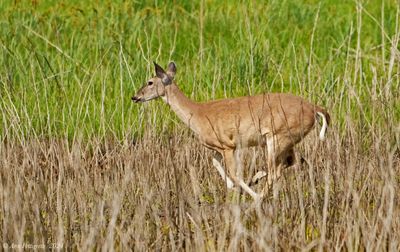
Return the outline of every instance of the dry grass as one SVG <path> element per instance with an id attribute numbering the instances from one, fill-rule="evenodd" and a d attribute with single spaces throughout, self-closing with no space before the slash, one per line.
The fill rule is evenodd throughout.
<path id="1" fill-rule="evenodd" d="M 105 1 L 105 5 L 92 1 L 23 1 L 5 1 L 1 7 L 0 26 L 0 190 L 0 248 L 63 249 L 90 251 L 205 250 L 280 251 L 297 250 L 400 251 L 400 51 L 400 9 L 397 1 L 321 1 L 320 5 L 311 1 L 188 1 L 182 0 L 166 5 L 156 1 Z M 274 91 L 292 92 L 326 108 L 332 116 L 333 123 L 324 142 L 318 141 L 316 129 L 297 148 L 297 154 L 308 161 L 299 167 L 287 170 L 270 195 L 261 205 L 255 205 L 251 199 L 239 191 L 228 191 L 211 163 L 212 152 L 201 146 L 189 131 L 161 103 L 153 102 L 147 106 L 134 106 L 128 99 L 152 73 L 152 59 L 165 64 L 170 58 L 178 63 L 178 84 L 188 96 L 199 101 Z M 246 179 L 265 164 L 263 149 L 241 151 Z"/>
<path id="2" fill-rule="evenodd" d="M 319 142 L 314 131 L 297 150 L 309 162 L 300 168 L 285 171 L 285 177 L 277 183 L 271 196 L 259 206 L 254 206 L 251 199 L 237 192 L 228 192 L 210 162 L 211 152 L 202 147 L 188 132 L 176 133 L 169 139 L 161 140 L 148 134 L 134 144 L 107 140 L 75 141 L 33 139 L 22 144 L 14 142 L 4 142 L 0 148 L 1 171 L 1 238 L 8 244 L 43 244 L 83 250 L 104 248 L 122 250 L 129 248 L 140 250 L 223 250 L 238 249 L 248 251 L 269 249 L 294 250 L 300 249 L 345 250 L 355 251 L 359 249 L 396 251 L 400 249 L 400 223 L 399 188 L 400 160 L 398 146 L 391 144 L 393 135 L 376 129 L 371 147 L 366 149 L 356 140 L 364 137 L 349 128 L 341 135 L 333 126 L 326 142 Z M 246 170 L 263 165 L 262 150 L 243 152 L 246 161 L 243 165 Z"/>

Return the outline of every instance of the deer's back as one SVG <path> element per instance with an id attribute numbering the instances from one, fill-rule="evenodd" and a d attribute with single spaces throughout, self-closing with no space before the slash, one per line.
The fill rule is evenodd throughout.
<path id="1" fill-rule="evenodd" d="M 254 96 L 247 96 L 229 99 L 217 100 L 199 104 L 206 109 L 201 110 L 200 115 L 203 119 L 204 128 L 208 131 L 208 135 L 217 136 L 219 144 L 225 144 L 230 147 L 236 146 L 239 141 L 244 145 L 251 146 L 260 144 L 260 137 L 267 135 L 275 135 L 279 134 L 285 136 L 291 135 L 290 137 L 296 142 L 300 141 L 311 129 L 315 122 L 315 106 L 300 97 L 289 94 L 281 93 L 270 93 Z"/>

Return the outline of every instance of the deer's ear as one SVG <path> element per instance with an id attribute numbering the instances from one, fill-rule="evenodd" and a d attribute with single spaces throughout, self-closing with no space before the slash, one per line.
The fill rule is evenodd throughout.
<path id="1" fill-rule="evenodd" d="M 158 63 L 153 62 L 155 66 L 155 68 L 156 76 L 161 79 L 162 83 L 165 85 L 167 85 L 171 83 L 172 81 L 171 79 L 167 74 L 162 67 L 157 64 Z"/>
<path id="2" fill-rule="evenodd" d="M 176 69 L 176 64 L 174 62 L 170 62 L 168 65 L 167 73 L 170 78 L 173 79 L 176 73 L 177 67 Z"/>
<path id="3" fill-rule="evenodd" d="M 163 78 L 166 73 L 165 73 L 164 69 L 155 62 L 152 63 L 154 63 L 156 76 L 160 78 Z"/>

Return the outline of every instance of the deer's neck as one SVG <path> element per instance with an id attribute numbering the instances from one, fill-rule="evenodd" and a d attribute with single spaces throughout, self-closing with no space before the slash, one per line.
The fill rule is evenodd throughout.
<path id="1" fill-rule="evenodd" d="M 184 123 L 192 129 L 195 133 L 199 133 L 198 131 L 197 122 L 198 106 L 196 102 L 194 102 L 185 96 L 183 92 L 174 83 L 166 87 L 166 93 L 162 98 L 171 108 Z"/>

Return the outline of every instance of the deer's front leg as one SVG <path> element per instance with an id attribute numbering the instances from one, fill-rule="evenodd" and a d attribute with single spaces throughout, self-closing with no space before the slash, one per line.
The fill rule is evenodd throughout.
<path id="1" fill-rule="evenodd" d="M 282 174 L 282 170 L 295 165 L 297 161 L 293 148 L 289 148 L 288 150 L 278 153 L 279 148 L 276 147 L 279 142 L 272 138 L 267 140 L 268 156 L 268 168 L 267 181 L 263 189 L 262 194 L 263 198 L 269 192 L 274 182 L 280 178 Z M 281 144 L 285 143 L 282 140 L 280 143 Z"/>
<path id="2" fill-rule="evenodd" d="M 219 153 L 217 153 L 214 157 L 212 161 L 214 166 L 215 167 L 222 178 L 226 183 L 226 185 L 228 189 L 232 189 L 234 187 L 234 183 L 232 181 L 226 174 L 224 168 L 221 164 L 222 159 L 222 155 Z"/>
<path id="3" fill-rule="evenodd" d="M 260 195 L 259 195 L 250 188 L 243 180 L 243 179 L 237 176 L 237 168 L 233 150 L 225 150 L 223 155 L 226 166 L 227 169 L 232 180 L 235 184 L 239 186 L 246 192 L 252 196 L 255 200 L 259 200 L 260 199 Z"/>
<path id="4" fill-rule="evenodd" d="M 277 155 L 278 145 L 279 143 L 277 138 L 274 136 L 267 138 L 267 149 L 268 157 L 267 164 L 268 166 L 267 181 L 261 193 L 262 197 L 265 197 L 269 192 L 275 180 L 276 181 L 281 175 L 281 171 L 282 167 L 279 161 L 278 154 Z"/>

